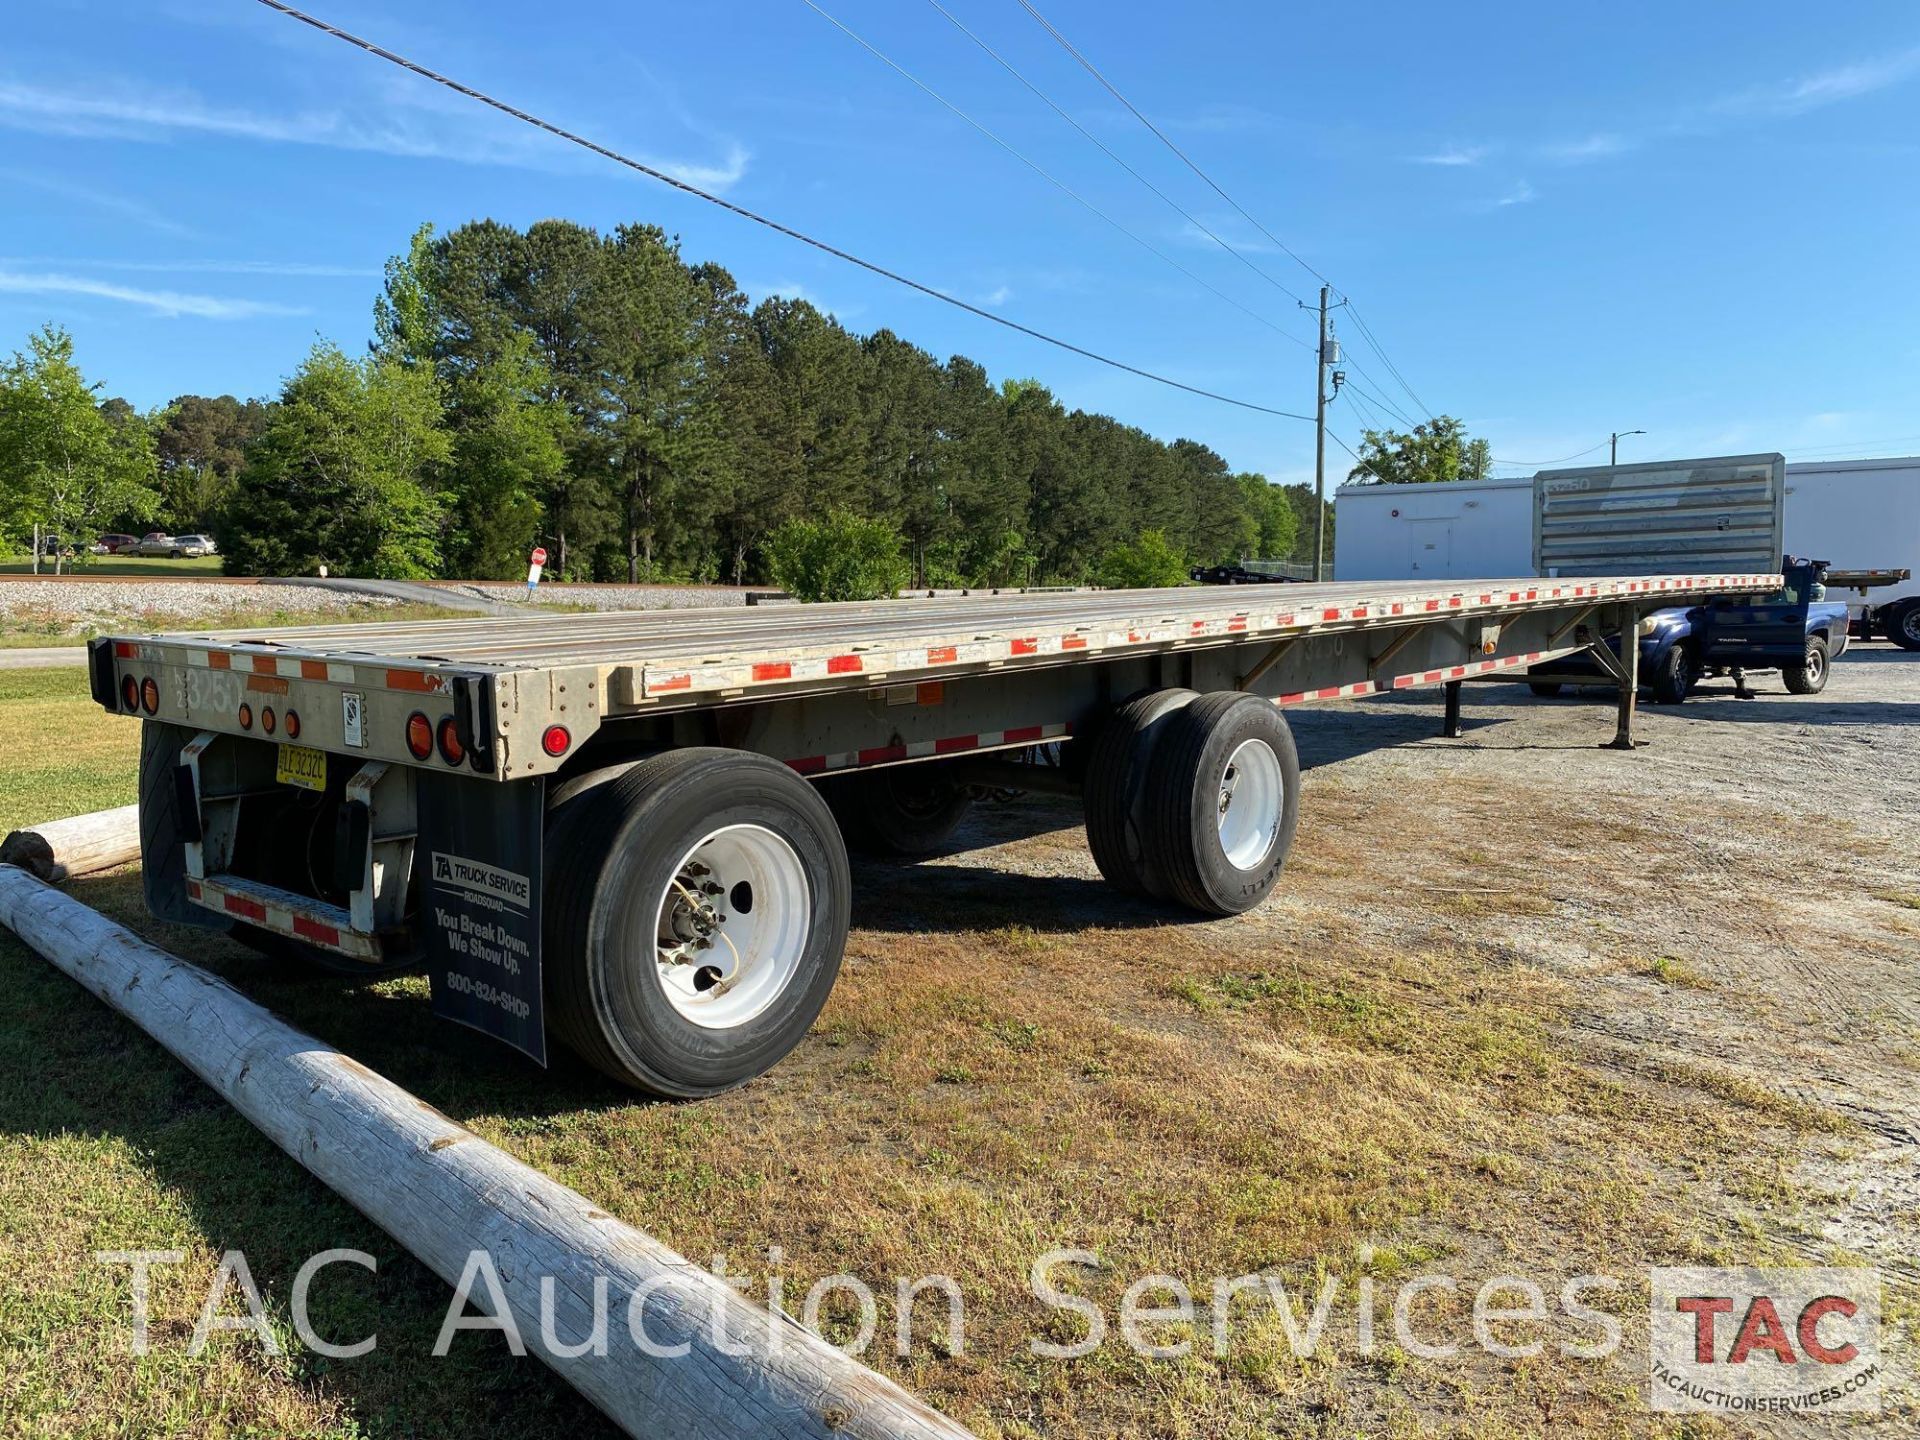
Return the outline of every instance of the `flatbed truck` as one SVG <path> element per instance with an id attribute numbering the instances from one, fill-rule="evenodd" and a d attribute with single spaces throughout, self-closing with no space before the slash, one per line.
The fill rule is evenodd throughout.
<path id="1" fill-rule="evenodd" d="M 1780 574 L 1696 574 L 1023 594 L 754 609 L 585 614 L 99 638 L 89 648 L 92 697 L 111 713 L 142 721 L 140 817 L 146 902 L 159 918 L 226 930 L 258 948 L 352 975 L 425 967 L 435 1014 L 493 1035 L 545 1064 L 548 1032 L 614 1080 L 666 1097 L 711 1095 L 763 1073 L 800 1041 L 824 1004 L 840 964 L 851 909 L 848 840 L 905 854 L 943 844 L 980 786 L 1066 789 L 1082 795 L 1092 859 L 1116 887 L 1206 916 L 1251 909 L 1278 883 L 1298 818 L 1300 776 L 1285 707 L 1444 684 L 1448 733 L 1457 733 L 1460 685 L 1586 651 L 1619 683 L 1614 745 L 1631 747 L 1638 647 L 1606 645 L 1658 608 L 1779 590 Z"/>

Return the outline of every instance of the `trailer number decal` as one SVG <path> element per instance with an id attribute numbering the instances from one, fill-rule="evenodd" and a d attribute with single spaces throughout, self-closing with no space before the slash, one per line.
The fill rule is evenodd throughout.
<path id="1" fill-rule="evenodd" d="M 366 748 L 364 696 L 357 692 L 347 691 L 342 694 L 342 724 L 344 745 L 355 748 Z"/>

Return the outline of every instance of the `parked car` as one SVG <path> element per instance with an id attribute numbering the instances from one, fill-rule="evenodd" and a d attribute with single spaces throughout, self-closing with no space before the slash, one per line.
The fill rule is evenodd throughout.
<path id="1" fill-rule="evenodd" d="M 63 536 L 51 533 L 44 533 L 40 539 L 40 554 L 45 557 L 71 557 L 75 553 L 71 544 L 67 542 Z"/>
<path id="2" fill-rule="evenodd" d="M 217 553 L 217 547 L 213 538 L 204 534 L 188 534 L 173 537 L 177 550 L 171 553 L 191 557 L 210 556 Z"/>
<path id="3" fill-rule="evenodd" d="M 176 538 L 162 532 L 150 532 L 137 543 L 130 553 L 144 557 L 160 557 L 181 558 L 185 553 Z"/>

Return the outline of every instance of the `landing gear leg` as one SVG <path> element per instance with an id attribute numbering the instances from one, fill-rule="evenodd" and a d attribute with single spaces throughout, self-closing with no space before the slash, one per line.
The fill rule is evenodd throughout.
<path id="1" fill-rule="evenodd" d="M 1636 712 L 1639 681 L 1639 617 L 1637 611 L 1629 606 L 1622 608 L 1620 619 L 1619 683 L 1616 735 L 1610 743 L 1612 748 L 1630 750 L 1634 748 L 1633 728 Z"/>
<path id="2" fill-rule="evenodd" d="M 1459 738 L 1461 731 L 1461 681 L 1455 680 L 1446 683 L 1444 687 L 1444 708 L 1441 734 L 1442 738 Z"/>

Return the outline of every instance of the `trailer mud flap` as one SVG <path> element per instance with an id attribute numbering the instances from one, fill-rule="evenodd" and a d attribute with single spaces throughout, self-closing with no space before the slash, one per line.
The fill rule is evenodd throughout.
<path id="1" fill-rule="evenodd" d="M 546 1061 L 540 954 L 544 780 L 536 778 L 506 783 L 483 783 L 425 772 L 418 781 L 420 841 L 424 851 L 421 925 L 428 954 L 433 1013 L 506 1042 L 544 1066 Z"/>

